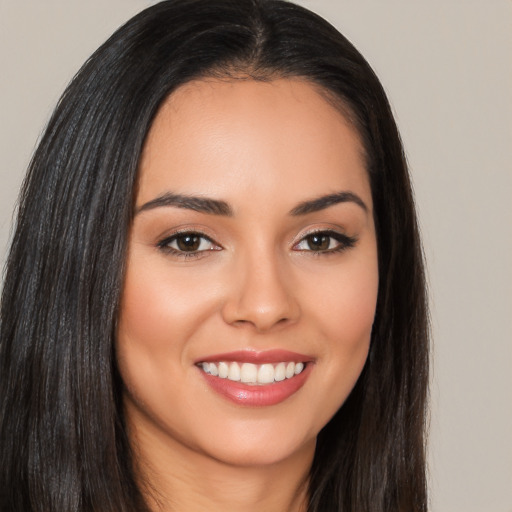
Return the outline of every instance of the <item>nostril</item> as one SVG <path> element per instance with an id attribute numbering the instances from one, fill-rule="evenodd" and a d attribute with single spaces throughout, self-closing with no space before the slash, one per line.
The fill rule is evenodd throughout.
<path id="1" fill-rule="evenodd" d="M 289 318 L 280 318 L 276 320 L 271 318 L 265 319 L 259 318 L 254 320 L 244 319 L 236 320 L 233 322 L 227 322 L 233 325 L 242 328 L 246 327 L 251 328 L 259 332 L 263 332 L 280 327 L 284 327 L 289 324 L 294 322 Z"/>

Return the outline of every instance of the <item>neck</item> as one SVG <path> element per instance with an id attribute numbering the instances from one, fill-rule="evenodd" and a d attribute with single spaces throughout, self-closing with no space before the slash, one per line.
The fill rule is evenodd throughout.
<path id="1" fill-rule="evenodd" d="M 131 436 L 135 457 L 138 463 L 137 474 L 150 509 L 154 512 L 172 512 L 184 510 L 188 512 L 197 512 L 207 510 L 211 512 L 229 511 L 236 512 L 306 512 L 308 497 L 308 480 L 316 443 L 313 441 L 286 459 L 272 464 L 258 465 L 230 464 L 217 460 L 168 438 L 162 439 L 158 434 L 138 431 L 135 436 L 133 430 Z"/>

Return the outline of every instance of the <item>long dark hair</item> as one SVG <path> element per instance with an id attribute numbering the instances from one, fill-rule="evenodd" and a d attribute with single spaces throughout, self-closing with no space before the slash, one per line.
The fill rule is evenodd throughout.
<path id="1" fill-rule="evenodd" d="M 7 265 L 1 305 L 0 344 L 0 508 L 3 512 L 138 511 L 148 510 L 134 476 L 135 463 L 126 434 L 121 403 L 121 386 L 113 349 L 138 164 L 146 135 L 160 104 L 172 91 L 188 81 L 208 76 L 243 76 L 260 81 L 280 77 L 303 77 L 323 90 L 341 106 L 363 140 L 373 197 L 378 244 L 380 281 L 376 315 L 368 360 L 355 388 L 341 409 L 320 433 L 310 479 L 309 511 L 425 512 L 427 508 L 425 468 L 425 423 L 428 371 L 428 327 L 423 262 L 410 182 L 400 139 L 385 93 L 369 65 L 353 46 L 327 22 L 304 8 L 278 0 L 166 0 L 140 13 L 120 29 L 84 64 L 61 98 L 33 158 L 21 192 L 16 229 Z"/>

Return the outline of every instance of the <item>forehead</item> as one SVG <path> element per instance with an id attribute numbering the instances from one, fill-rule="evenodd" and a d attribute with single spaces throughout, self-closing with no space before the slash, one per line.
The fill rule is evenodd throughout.
<path id="1" fill-rule="evenodd" d="M 193 81 L 181 87 L 167 98 L 157 115 L 148 135 L 140 165 L 138 205 L 167 190 L 193 194 L 200 194 L 236 201 L 236 194 L 245 193 L 255 198 L 260 194 L 269 200 L 296 201 L 296 195 L 317 195 L 349 189 L 366 196 L 367 203 L 371 202 L 363 149 L 358 133 L 339 110 L 314 86 L 306 81 L 295 79 L 280 79 L 268 82 L 228 79 L 210 79 Z"/>

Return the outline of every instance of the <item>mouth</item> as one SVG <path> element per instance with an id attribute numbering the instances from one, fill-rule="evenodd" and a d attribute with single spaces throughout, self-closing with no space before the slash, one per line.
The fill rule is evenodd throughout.
<path id="1" fill-rule="evenodd" d="M 239 405 L 257 407 L 275 405 L 289 398 L 300 390 L 305 383 L 313 368 L 313 359 L 307 356 L 286 351 L 275 350 L 264 352 L 241 351 L 209 357 L 196 362 L 196 366 L 211 389 L 225 398 Z"/>
<path id="2" fill-rule="evenodd" d="M 205 362 L 198 363 L 201 370 L 205 373 L 221 379 L 225 379 L 250 385 L 267 385 L 293 378 L 301 373 L 304 369 L 307 363 L 301 362 L 296 363 L 292 361 L 286 362 L 260 364 L 231 362 Z"/>

